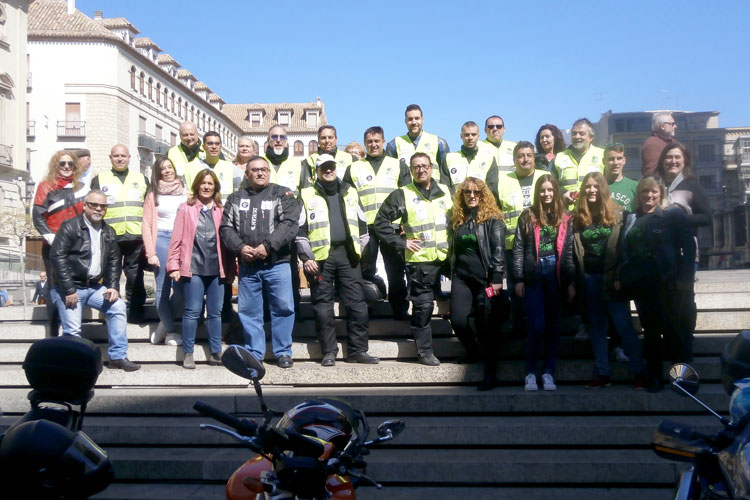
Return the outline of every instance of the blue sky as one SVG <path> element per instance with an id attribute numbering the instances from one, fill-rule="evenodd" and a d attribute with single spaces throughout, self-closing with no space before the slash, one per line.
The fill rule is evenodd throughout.
<path id="1" fill-rule="evenodd" d="M 480 122 L 493 113 L 505 118 L 508 140 L 532 140 L 540 125 L 549 122 L 565 128 L 582 115 L 597 121 L 603 111 L 623 112 L 662 108 L 695 111 L 720 111 L 720 127 L 750 126 L 746 27 L 747 1 L 638 1 L 516 2 L 442 1 L 422 2 L 370 1 L 286 2 L 162 0 L 155 1 L 77 0 L 76 7 L 92 18 L 95 10 L 102 10 L 105 17 L 124 17 L 229 103 L 313 101 L 317 95 L 324 101 L 328 119 L 339 131 L 339 144 L 362 139 L 363 130 L 372 125 L 383 125 L 387 140 L 404 133 L 403 110 L 409 103 L 419 103 L 425 112 L 425 130 L 442 135 L 454 150 L 460 147 L 459 128 L 467 119 Z"/>

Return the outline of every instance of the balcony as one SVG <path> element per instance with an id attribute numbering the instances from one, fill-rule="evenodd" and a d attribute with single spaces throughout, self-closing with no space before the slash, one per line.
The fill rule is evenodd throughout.
<path id="1" fill-rule="evenodd" d="M 31 72 L 27 72 L 27 91 L 31 91 L 32 89 L 32 74 Z"/>
<path id="2" fill-rule="evenodd" d="M 85 121 L 57 121 L 57 134 L 58 138 L 85 138 Z"/>
<path id="3" fill-rule="evenodd" d="M 155 152 L 158 154 L 162 154 L 166 155 L 171 147 L 169 143 L 157 139 L 156 142 L 156 147 Z"/>
<path id="4" fill-rule="evenodd" d="M 150 151 L 155 151 L 156 147 L 156 140 L 154 136 L 150 134 L 143 132 L 139 132 L 138 137 L 138 147 L 141 148 L 146 149 Z"/>
<path id="5" fill-rule="evenodd" d="M 33 121 L 27 121 L 26 132 L 27 138 L 34 138 L 35 136 L 35 121 L 31 120 Z"/>

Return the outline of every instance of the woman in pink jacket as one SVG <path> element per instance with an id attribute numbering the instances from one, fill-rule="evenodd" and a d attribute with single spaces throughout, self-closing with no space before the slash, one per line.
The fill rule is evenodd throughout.
<path id="1" fill-rule="evenodd" d="M 187 201 L 178 208 L 169 248 L 166 266 L 167 271 L 173 280 L 182 282 L 185 299 L 185 304 L 182 325 L 184 359 L 183 368 L 195 369 L 193 354 L 197 324 L 205 298 L 207 316 L 205 324 L 208 334 L 211 354 L 209 360 L 209 365 L 220 365 L 221 343 L 221 312 L 224 290 L 224 280 L 233 278 L 232 261 L 224 257 L 219 235 L 219 229 L 223 213 L 220 182 L 213 170 L 206 168 L 195 176 L 191 189 L 192 194 Z"/>
<path id="2" fill-rule="evenodd" d="M 187 191 L 182 180 L 178 177 L 170 160 L 166 156 L 158 155 L 152 168 L 152 179 L 144 202 L 143 213 L 142 234 L 147 260 L 154 272 L 156 284 L 156 304 L 160 322 L 151 339 L 152 344 L 182 345 L 182 336 L 176 333 L 174 317 L 182 301 L 182 291 L 180 283 L 173 283 L 166 271 L 167 254 L 178 207 L 186 201 Z"/>

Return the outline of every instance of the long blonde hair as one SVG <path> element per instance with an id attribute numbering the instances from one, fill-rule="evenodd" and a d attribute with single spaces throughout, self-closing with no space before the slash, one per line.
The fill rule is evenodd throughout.
<path id="1" fill-rule="evenodd" d="M 655 186 L 659 188 L 660 194 L 660 201 L 659 208 L 663 209 L 668 206 L 667 191 L 665 186 L 659 177 L 651 175 L 642 178 L 639 182 L 636 188 L 636 198 L 634 206 L 634 212 L 640 212 L 642 207 L 641 206 L 640 196 L 643 191 L 648 190 Z"/>
<path id="2" fill-rule="evenodd" d="M 503 220 L 503 214 L 499 209 L 492 193 L 484 181 L 474 177 L 467 177 L 458 187 L 453 197 L 452 227 L 455 229 L 466 222 L 468 209 L 466 206 L 463 193 L 468 189 L 474 189 L 480 191 L 478 211 L 476 219 L 476 223 L 480 224 L 492 218 Z"/>
<path id="3" fill-rule="evenodd" d="M 76 190 L 80 189 L 83 185 L 80 180 L 83 173 L 79 160 L 74 151 L 66 150 L 60 150 L 55 152 L 50 159 L 48 166 L 48 172 L 45 180 L 52 184 L 57 184 L 57 171 L 59 162 L 62 157 L 66 155 L 70 157 L 74 163 L 73 174 L 73 185 Z"/>
<path id="4" fill-rule="evenodd" d="M 574 224 L 576 229 L 582 229 L 596 222 L 606 226 L 611 226 L 615 224 L 616 220 L 616 207 L 614 202 L 611 197 L 608 185 L 605 177 L 599 172 L 590 172 L 583 178 L 575 206 Z M 598 203 L 592 207 L 589 203 L 585 192 L 586 186 L 589 179 L 594 179 L 598 188 Z"/>

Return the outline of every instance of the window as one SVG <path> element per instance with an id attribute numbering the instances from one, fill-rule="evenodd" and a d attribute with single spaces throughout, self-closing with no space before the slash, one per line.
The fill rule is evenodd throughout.
<path id="1" fill-rule="evenodd" d="M 171 146 L 175 146 L 177 143 L 177 134 L 174 132 L 170 132 L 170 144 Z"/>
<path id="2" fill-rule="evenodd" d="M 191 106 L 190 111 L 190 121 L 193 122 L 195 121 L 195 111 L 194 106 Z"/>
<path id="3" fill-rule="evenodd" d="M 702 144 L 698 146 L 698 161 L 709 162 L 714 161 L 715 154 L 714 153 L 714 144 Z"/>
<path id="4" fill-rule="evenodd" d="M 740 153 L 742 157 L 741 163 L 750 162 L 750 138 L 740 138 Z"/>
<path id="5" fill-rule="evenodd" d="M 153 78 L 150 77 L 148 81 L 148 98 L 151 100 L 153 100 Z"/>
<path id="6" fill-rule="evenodd" d="M 187 119 L 188 113 L 188 104 L 187 99 L 184 103 L 184 113 L 185 119 Z"/>
<path id="7" fill-rule="evenodd" d="M 253 141 L 253 142 L 255 149 L 257 155 L 259 155 L 263 153 L 264 152 L 260 151 L 258 142 L 254 140 Z"/>
<path id="8" fill-rule="evenodd" d="M 164 95 L 164 107 L 167 108 L 168 106 L 168 90 L 165 86 L 163 93 L 164 92 L 163 97 Z"/>
<path id="9" fill-rule="evenodd" d="M 134 66 L 131 66 L 130 75 L 130 79 L 131 89 L 135 91 L 136 89 L 136 70 Z"/>
<path id="10" fill-rule="evenodd" d="M 139 92 L 143 95 L 145 96 L 144 85 L 145 75 L 142 71 L 139 76 Z"/>
<path id="11" fill-rule="evenodd" d="M 157 105 L 161 105 L 161 90 L 160 83 L 157 83 L 156 88 L 156 101 Z"/>
<path id="12" fill-rule="evenodd" d="M 171 112 L 174 113 L 175 113 L 175 95 L 173 92 L 171 95 Z"/>
<path id="13" fill-rule="evenodd" d="M 146 125 L 147 121 L 145 117 L 141 116 L 139 116 L 139 133 L 145 133 L 146 129 Z"/>
<path id="14" fill-rule="evenodd" d="M 81 121 L 81 107 L 80 103 L 65 103 L 65 121 L 58 122 L 58 129 L 57 133 L 58 137 L 85 137 L 85 122 Z"/>
<path id="15" fill-rule="evenodd" d="M 294 156 L 303 156 L 304 154 L 304 146 L 302 141 L 298 140 L 294 142 Z"/>
<path id="16" fill-rule="evenodd" d="M 625 154 L 629 161 L 632 159 L 634 161 L 640 161 L 640 147 L 638 146 L 626 146 L 625 149 Z"/>
<path id="17" fill-rule="evenodd" d="M 201 117 L 202 127 L 202 128 L 205 132 L 206 128 L 206 116 L 204 112 Z"/>
<path id="18" fill-rule="evenodd" d="M 318 115 L 317 111 L 307 111 L 306 114 L 306 123 L 307 127 L 314 128 L 318 127 Z"/>
<path id="19" fill-rule="evenodd" d="M 182 118 L 182 100 L 181 98 L 182 97 L 178 98 L 178 106 L 177 104 L 178 110 L 178 114 L 179 118 Z"/>
<path id="20" fill-rule="evenodd" d="M 156 140 L 161 142 L 162 141 L 163 131 L 163 127 L 159 125 L 155 125 L 155 136 Z"/>
<path id="21" fill-rule="evenodd" d="M 261 121 L 262 117 L 260 112 L 252 112 L 250 118 L 252 127 L 260 127 L 261 125 Z"/>
<path id="22" fill-rule="evenodd" d="M 317 151 L 318 149 L 318 144 L 316 140 L 311 140 L 308 145 L 308 151 L 310 154 Z"/>
<path id="23" fill-rule="evenodd" d="M 290 122 L 290 114 L 292 114 L 288 111 L 282 111 L 278 113 L 278 121 L 279 125 L 284 126 L 289 126 Z"/>

